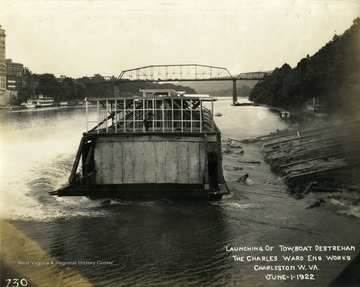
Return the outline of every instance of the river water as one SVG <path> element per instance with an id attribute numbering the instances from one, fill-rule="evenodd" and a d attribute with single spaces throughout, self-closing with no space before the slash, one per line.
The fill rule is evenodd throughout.
<path id="1" fill-rule="evenodd" d="M 90 286 L 327 286 L 356 255 L 360 247 L 360 233 L 357 219 L 341 216 L 328 209 L 306 209 L 313 197 L 298 201 L 289 196 L 283 183 L 271 173 L 256 145 L 240 143 L 233 153 L 224 155 L 224 173 L 232 194 L 217 202 L 156 200 L 152 201 L 118 201 L 90 200 L 86 198 L 59 198 L 48 195 L 48 191 L 55 190 L 67 182 L 80 139 L 85 127 L 85 108 L 50 108 L 33 111 L 0 112 L 1 156 L 1 218 L 8 221 L 31 242 L 36 242 L 45 255 L 37 256 L 40 251 L 32 245 L 19 255 L 16 251 L 12 251 L 12 264 L 2 261 L 2 279 L 13 273 L 25 278 L 35 286 L 47 279 L 39 277 L 56 276 L 58 286 L 79 286 L 80 277 Z M 221 131 L 223 140 L 230 138 L 240 140 L 263 135 L 286 128 L 287 124 L 267 108 L 252 106 L 233 107 L 229 98 L 215 102 L 215 111 L 223 114 L 215 119 Z M 324 251 L 315 246 L 353 246 L 356 251 Z M 242 185 L 235 180 L 246 172 L 250 174 L 251 185 Z M 325 260 L 326 255 L 345 255 L 342 260 Z M 294 268 L 294 270 L 256 270 L 260 266 L 273 268 Z M 292 252 L 285 248 L 309 246 L 307 250 Z M 309 262 L 307 255 L 320 255 L 322 260 Z M 44 263 L 54 259 L 62 271 Z M 18 261 L 38 261 L 44 264 L 29 264 L 25 267 Z M 304 256 L 293 261 L 286 261 L 283 256 Z M 306 265 L 306 271 L 300 270 L 298 265 Z M 55 286 L 51 284 L 42 283 L 41 286 Z M 248 163 L 259 160 L 260 164 Z M 238 247 L 247 249 L 238 251 Z M 2 244 L 2 249 L 9 247 Z"/>

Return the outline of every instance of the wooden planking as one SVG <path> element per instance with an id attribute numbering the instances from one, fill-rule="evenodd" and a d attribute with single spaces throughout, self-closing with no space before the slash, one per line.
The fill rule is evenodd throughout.
<path id="1" fill-rule="evenodd" d="M 189 173 L 188 166 L 187 161 L 188 163 L 188 148 L 191 143 L 183 142 L 177 144 L 177 174 L 178 182 L 181 183 L 188 183 L 189 177 Z"/>
<path id="2" fill-rule="evenodd" d="M 144 161 L 145 163 L 144 156 L 144 142 L 135 142 L 130 144 L 134 145 L 133 146 L 133 150 L 134 174 L 134 182 L 137 183 L 143 183 L 144 181 L 144 172 L 145 174 L 144 165 Z"/>
<path id="3" fill-rule="evenodd" d="M 191 143 L 193 144 L 189 144 L 188 155 L 188 161 L 189 179 L 189 183 L 200 183 L 201 181 L 200 168 L 200 164 L 199 157 L 200 159 L 199 148 L 199 143 Z"/>
<path id="4" fill-rule="evenodd" d="M 155 183 L 156 169 L 156 145 L 159 143 L 145 142 L 144 145 L 144 182 L 147 183 Z"/>
<path id="5" fill-rule="evenodd" d="M 155 155 L 155 181 L 153 182 L 160 183 L 165 183 L 166 181 L 166 166 L 165 162 L 166 154 L 166 143 L 164 142 L 156 142 L 158 143 L 154 143 Z"/>
<path id="6" fill-rule="evenodd" d="M 122 184 L 123 182 L 123 170 L 125 167 L 123 164 L 123 144 L 121 143 L 115 143 L 114 141 L 113 146 L 113 161 L 114 165 L 113 172 L 113 184 Z"/>
<path id="7" fill-rule="evenodd" d="M 94 154 L 95 168 L 96 172 L 97 170 L 96 177 L 96 181 L 97 183 L 101 183 L 102 181 L 102 146 L 100 143 L 96 143 L 96 146 Z"/>
<path id="8" fill-rule="evenodd" d="M 165 168 L 166 180 L 165 178 L 166 183 L 178 183 L 177 168 L 177 147 L 178 143 L 176 142 L 166 142 L 165 145 L 165 155 Z"/>
<path id="9" fill-rule="evenodd" d="M 96 182 L 99 183 L 101 182 L 101 169 L 100 171 L 101 165 L 100 167 L 101 159 L 101 145 L 98 143 L 96 143 L 96 146 L 94 150 L 94 159 L 96 175 Z"/>
<path id="10" fill-rule="evenodd" d="M 105 184 L 112 183 L 113 177 L 113 158 L 112 154 L 113 150 L 113 143 L 109 143 L 103 142 L 104 143 L 100 143 L 100 147 L 101 155 L 100 153 L 101 161 L 99 162 L 100 176 L 100 182 L 101 184 Z"/>
<path id="11" fill-rule="evenodd" d="M 134 173 L 134 146 L 133 148 L 134 143 L 130 142 L 124 142 L 123 144 L 122 142 L 123 148 L 123 183 L 134 183 L 135 176 Z"/>
<path id="12" fill-rule="evenodd" d="M 205 168 L 205 154 L 203 142 L 170 142 L 166 141 L 158 142 L 148 142 L 126 141 L 116 142 L 112 141 L 108 142 L 103 141 L 97 144 L 95 151 L 95 158 L 96 168 L 98 171 L 96 179 L 99 184 L 164 183 L 203 183 Z"/>

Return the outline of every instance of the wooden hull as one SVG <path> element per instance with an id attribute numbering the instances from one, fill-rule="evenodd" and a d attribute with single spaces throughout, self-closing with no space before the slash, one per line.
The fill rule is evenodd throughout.
<path id="1" fill-rule="evenodd" d="M 60 196 L 87 196 L 91 198 L 106 197 L 114 197 L 127 199 L 136 198 L 182 198 L 191 197 L 217 199 L 228 193 L 222 172 L 220 132 L 208 134 L 198 133 L 165 133 L 99 134 L 89 134 L 84 136 L 79 148 L 82 159 L 82 176 L 74 176 L 70 180 L 71 184 L 51 194 Z"/>
<path id="2" fill-rule="evenodd" d="M 39 103 L 35 106 L 38 108 L 46 107 L 50 107 L 54 106 L 54 103 Z"/>

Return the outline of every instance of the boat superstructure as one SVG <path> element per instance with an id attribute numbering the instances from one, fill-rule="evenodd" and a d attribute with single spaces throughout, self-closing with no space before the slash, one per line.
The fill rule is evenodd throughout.
<path id="1" fill-rule="evenodd" d="M 40 95 L 36 101 L 36 107 L 49 107 L 54 105 L 54 98 L 50 97 L 45 97 L 47 96 Z"/>
<path id="2" fill-rule="evenodd" d="M 28 99 L 26 103 L 22 103 L 21 106 L 23 106 L 23 107 L 31 109 L 32 108 L 36 108 L 37 106 L 36 102 L 34 100 Z"/>
<path id="3" fill-rule="evenodd" d="M 41 95 L 39 95 L 38 98 L 34 99 L 28 99 L 26 103 L 23 103 L 20 105 L 26 108 L 37 108 L 46 107 L 50 107 L 54 105 L 54 98 Z"/>
<path id="4" fill-rule="evenodd" d="M 86 103 L 87 121 L 87 128 L 81 140 L 69 181 L 68 185 L 50 194 L 61 196 L 87 196 L 91 198 L 104 197 L 139 198 L 169 197 L 167 198 L 192 197 L 219 198 L 228 193 L 222 170 L 221 134 L 213 119 L 213 105 L 214 99 L 208 96 L 187 95 L 183 92 L 179 92 L 172 90 L 148 90 L 140 90 L 143 96 L 117 98 L 97 99 L 87 99 Z M 80 161 L 82 165 L 81 173 L 77 172 Z M 92 106 L 97 111 L 90 111 Z"/>

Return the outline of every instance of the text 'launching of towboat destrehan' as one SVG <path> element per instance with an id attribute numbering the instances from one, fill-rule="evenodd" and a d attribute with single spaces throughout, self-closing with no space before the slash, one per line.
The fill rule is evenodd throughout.
<path id="1" fill-rule="evenodd" d="M 133 198 L 144 198 L 165 197 L 169 198 L 192 197 L 200 197 L 212 199 L 219 199 L 225 194 L 229 193 L 224 178 L 222 169 L 221 134 L 213 119 L 213 105 L 214 99 L 206 95 L 188 95 L 183 92 L 171 90 L 141 90 L 142 96 L 133 97 L 98 99 L 88 99 L 86 103 L 87 125 L 96 124 L 93 128 L 89 129 L 83 134 L 70 177 L 68 185 L 49 194 L 61 196 L 87 196 L 91 198 L 106 197 Z M 96 120 L 91 119 L 90 103 L 96 104 Z M 81 174 L 77 172 L 80 161 L 82 162 Z"/>

